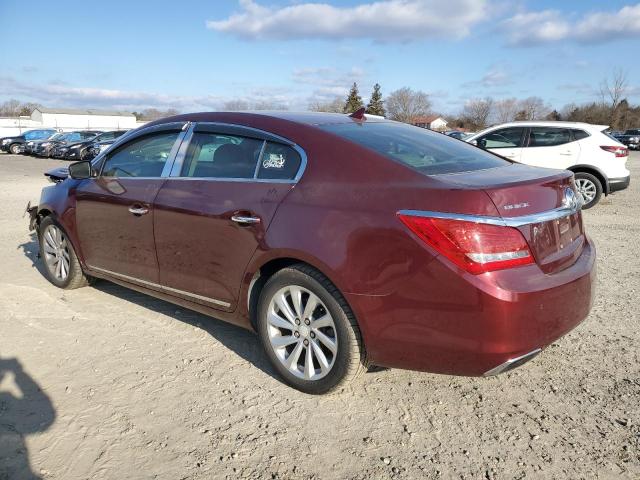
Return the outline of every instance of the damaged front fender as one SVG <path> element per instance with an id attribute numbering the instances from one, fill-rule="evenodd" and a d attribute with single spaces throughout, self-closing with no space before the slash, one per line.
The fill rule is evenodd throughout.
<path id="1" fill-rule="evenodd" d="M 38 207 L 37 205 L 33 206 L 31 206 L 31 202 L 30 201 L 27 205 L 25 212 L 25 215 L 29 214 L 29 231 L 34 231 L 37 227 Z"/>

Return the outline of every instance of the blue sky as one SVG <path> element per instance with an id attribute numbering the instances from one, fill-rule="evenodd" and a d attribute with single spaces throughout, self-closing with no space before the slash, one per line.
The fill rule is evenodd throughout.
<path id="1" fill-rule="evenodd" d="M 138 110 L 148 107 L 175 108 L 184 111 L 221 109 L 230 100 L 285 106 L 296 110 L 305 109 L 310 102 L 326 101 L 343 94 L 355 80 L 366 100 L 374 83 L 381 83 L 384 94 L 404 86 L 429 93 L 436 111 L 455 114 L 469 98 L 489 96 L 498 98 L 539 96 L 559 110 L 566 103 L 596 100 L 599 82 L 617 67 L 627 71 L 628 85 L 627 97 L 640 104 L 640 3 L 613 1 L 368 0 L 328 0 L 324 3 L 278 0 L 125 2 L 118 0 L 102 3 L 71 1 L 58 2 L 3 0 L 0 5 L 0 100 L 15 98 L 51 106 L 111 108 Z"/>

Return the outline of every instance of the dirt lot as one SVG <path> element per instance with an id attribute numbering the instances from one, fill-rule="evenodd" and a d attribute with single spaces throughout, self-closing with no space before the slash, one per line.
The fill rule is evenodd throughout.
<path id="1" fill-rule="evenodd" d="M 640 315 L 637 302 L 640 286 L 640 154 L 634 153 L 629 163 L 636 180 L 629 190 L 616 194 L 585 213 L 587 227 L 598 247 L 599 290 L 594 308 L 588 320 L 525 367 L 496 378 L 459 378 L 396 370 L 372 371 L 344 392 L 328 397 L 310 397 L 282 385 L 268 365 L 256 338 L 249 332 L 106 282 L 66 293 L 55 288 L 42 277 L 34 239 L 27 231 L 27 220 L 20 217 L 28 200 L 37 200 L 45 180 L 41 172 L 62 162 L 0 154 L 0 464 L 23 465 L 44 479 L 197 479 L 227 477 L 294 478 L 640 478 Z"/>

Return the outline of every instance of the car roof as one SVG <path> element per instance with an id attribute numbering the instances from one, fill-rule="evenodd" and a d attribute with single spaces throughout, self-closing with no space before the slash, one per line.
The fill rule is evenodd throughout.
<path id="1" fill-rule="evenodd" d="M 246 120 L 270 118 L 284 120 L 295 123 L 312 126 L 332 124 L 351 123 L 355 120 L 347 114 L 337 113 L 315 112 L 268 111 L 252 111 L 230 112 L 219 111 L 221 112 L 203 112 L 191 113 L 168 117 L 151 122 L 147 125 L 167 123 L 178 121 L 212 122 L 229 121 L 224 119 L 226 117 L 238 120 Z M 383 117 L 372 115 L 365 115 L 367 121 L 373 122 L 388 121 Z"/>
<path id="2" fill-rule="evenodd" d="M 493 126 L 489 128 L 516 126 L 537 126 L 560 127 L 568 127 L 602 131 L 610 127 L 606 125 L 596 125 L 583 122 L 557 121 L 537 121 L 533 120 L 529 121 L 515 121 Z"/>

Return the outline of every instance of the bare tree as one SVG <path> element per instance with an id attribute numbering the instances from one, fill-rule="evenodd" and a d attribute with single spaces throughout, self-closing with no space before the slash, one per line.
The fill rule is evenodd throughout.
<path id="1" fill-rule="evenodd" d="M 319 112 L 338 113 L 342 113 L 344 108 L 344 100 L 339 97 L 335 97 L 332 101 L 328 102 L 313 102 L 309 104 L 308 108 L 310 111 Z"/>
<path id="2" fill-rule="evenodd" d="M 606 99 L 608 99 L 612 110 L 614 111 L 626 93 L 628 84 L 627 79 L 627 73 L 621 69 L 615 69 L 612 78 L 611 83 L 607 77 L 601 82 L 600 89 L 600 94 L 603 104 L 606 103 Z"/>
<path id="3" fill-rule="evenodd" d="M 488 125 L 488 121 L 492 113 L 494 103 L 492 97 L 486 97 L 483 99 L 472 99 L 466 102 L 462 112 L 462 117 L 469 126 L 474 129 L 483 129 Z"/>
<path id="4" fill-rule="evenodd" d="M 515 120 L 517 113 L 519 109 L 518 104 L 518 100 L 515 98 L 509 98 L 494 102 L 494 118 L 497 123 L 506 123 Z"/>
<path id="5" fill-rule="evenodd" d="M 540 97 L 533 96 L 519 101 L 518 112 L 515 119 L 519 120 L 536 120 L 541 119 L 548 115 L 551 109 Z"/>
<path id="6" fill-rule="evenodd" d="M 9 117 L 30 116 L 35 108 L 42 106 L 40 104 L 28 102 L 21 102 L 15 99 L 10 99 L 0 104 L 0 116 Z"/>
<path id="7" fill-rule="evenodd" d="M 240 111 L 249 110 L 249 105 L 246 101 L 238 99 L 234 100 L 231 100 L 224 103 L 223 109 L 226 111 Z"/>
<path id="8" fill-rule="evenodd" d="M 141 120 L 151 121 L 179 114 L 178 110 L 172 108 L 165 110 L 161 110 L 154 108 L 149 108 L 142 111 L 142 113 L 137 114 L 135 117 Z"/>
<path id="9" fill-rule="evenodd" d="M 431 110 L 431 102 L 428 95 L 421 91 L 414 91 L 408 87 L 404 87 L 389 94 L 385 102 L 387 112 L 387 116 L 393 120 L 409 123 L 417 116 L 421 116 L 428 115 Z"/>
<path id="10" fill-rule="evenodd" d="M 253 109 L 256 110 L 269 110 L 273 111 L 280 110 L 280 111 L 284 110 L 288 110 L 288 106 L 274 102 L 273 101 L 263 100 L 258 102 L 254 104 Z"/>

